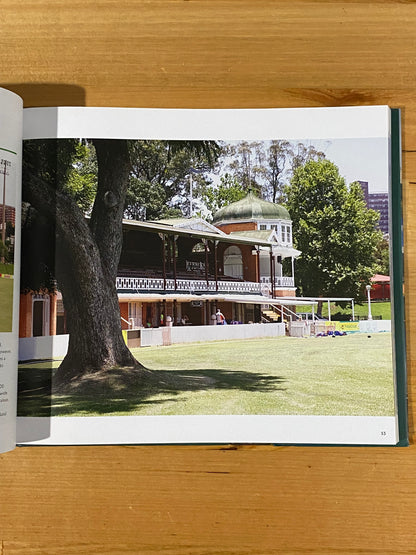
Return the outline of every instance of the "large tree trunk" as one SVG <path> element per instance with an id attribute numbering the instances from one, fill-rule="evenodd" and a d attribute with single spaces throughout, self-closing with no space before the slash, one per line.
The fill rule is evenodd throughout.
<path id="1" fill-rule="evenodd" d="M 25 184 L 27 200 L 38 210 L 55 221 L 57 233 L 57 261 L 56 276 L 62 295 L 67 317 L 68 330 L 70 335 L 68 352 L 56 375 L 57 383 L 66 383 L 86 373 L 117 367 L 134 367 L 139 365 L 126 346 L 122 336 L 120 313 L 115 283 L 122 245 L 122 220 L 130 166 L 127 140 L 95 140 L 98 164 L 98 190 L 89 223 L 72 198 L 64 191 L 53 189 L 35 177 Z"/>
<path id="2" fill-rule="evenodd" d="M 103 268 L 97 247 L 87 234 L 89 230 L 85 230 L 84 240 L 85 250 L 80 248 L 79 241 L 75 235 L 76 227 L 72 236 L 59 237 L 59 243 L 64 249 L 66 263 L 61 265 L 59 253 L 57 278 L 63 297 L 69 334 L 69 345 L 67 354 L 60 367 L 56 376 L 58 381 L 67 381 L 88 371 L 96 371 L 117 366 L 135 366 L 137 363 L 126 346 L 122 336 L 119 306 L 114 281 Z M 69 268 L 67 262 L 74 262 L 73 267 Z"/>

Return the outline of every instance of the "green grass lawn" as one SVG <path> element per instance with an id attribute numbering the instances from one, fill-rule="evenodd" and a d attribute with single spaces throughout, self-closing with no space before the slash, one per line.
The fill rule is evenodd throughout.
<path id="1" fill-rule="evenodd" d="M 80 392 L 50 396 L 50 386 L 53 373 L 59 362 L 21 365 L 19 373 L 19 391 L 18 414 L 22 416 L 49 416 L 156 415 L 194 415 L 209 414 L 239 415 L 262 414 L 297 415 L 394 415 L 393 377 L 391 354 L 391 336 L 387 332 L 369 336 L 362 334 L 355 334 L 339 337 L 258 339 L 214 342 L 135 349 L 134 354 L 146 367 L 154 371 L 152 383 L 119 385 L 116 380 L 110 380 L 92 391 L 87 388 Z"/>
<path id="2" fill-rule="evenodd" d="M 13 279 L 0 278 L 0 332 L 12 332 L 12 323 L 13 301 Z"/>
<path id="3" fill-rule="evenodd" d="M 391 319 L 391 302 L 380 301 L 382 302 L 371 302 L 371 310 L 373 318 L 387 320 Z M 352 314 L 351 305 L 346 308 L 342 308 L 334 303 L 330 303 L 331 311 L 331 320 L 350 318 Z M 361 304 L 355 303 L 354 308 L 355 318 L 367 318 L 368 312 L 368 305 L 366 302 Z M 328 318 L 328 303 L 324 301 L 322 308 L 322 318 Z M 311 306 L 306 306 L 304 307 L 299 307 L 298 312 L 306 312 L 311 313 L 312 311 Z"/>

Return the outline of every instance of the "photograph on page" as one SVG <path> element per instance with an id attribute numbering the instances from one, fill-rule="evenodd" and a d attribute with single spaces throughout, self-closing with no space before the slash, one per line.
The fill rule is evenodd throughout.
<path id="1" fill-rule="evenodd" d="M 240 131 L 241 138 L 223 128 L 214 139 L 210 132 L 185 141 L 160 132 L 160 138 L 137 138 L 99 135 L 93 127 L 82 138 L 30 138 L 24 142 L 22 228 L 22 257 L 18 416 L 24 419 L 52 418 L 53 426 L 69 426 L 71 421 L 86 431 L 92 418 L 103 422 L 102 439 L 111 422 L 127 428 L 130 442 L 239 441 L 280 441 L 293 431 L 293 442 L 333 442 L 341 427 L 354 428 L 351 443 L 361 443 L 360 422 L 370 423 L 373 442 L 397 442 L 392 311 L 390 136 L 388 128 L 374 136 L 360 128 L 357 136 L 323 135 L 311 126 L 309 135 L 281 137 L 277 118 L 274 139 L 255 131 Z M 336 118 L 337 114 L 321 111 L 321 122 Z M 318 433 L 301 433 L 319 421 Z"/>

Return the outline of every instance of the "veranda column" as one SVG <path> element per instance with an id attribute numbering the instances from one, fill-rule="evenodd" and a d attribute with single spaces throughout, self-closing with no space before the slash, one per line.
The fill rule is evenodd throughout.
<path id="1" fill-rule="evenodd" d="M 259 246 L 256 246 L 256 259 L 257 277 L 257 282 L 259 283 L 261 282 L 260 267 L 260 250 Z"/>
<path id="2" fill-rule="evenodd" d="M 161 237 L 162 245 L 162 262 L 163 282 L 163 288 L 165 292 L 166 290 L 166 247 L 165 242 L 166 238 L 164 234 L 159 234 L 160 239 Z"/>
<path id="3" fill-rule="evenodd" d="M 215 277 L 216 291 L 218 291 L 218 262 L 217 253 L 218 241 L 214 241 L 214 267 Z"/>
<path id="4" fill-rule="evenodd" d="M 207 287 L 207 292 L 209 289 L 209 277 L 208 273 L 209 267 L 208 248 L 208 240 L 206 239 L 204 239 L 205 259 L 205 275 Z"/>
<path id="5" fill-rule="evenodd" d="M 172 236 L 167 234 L 166 239 L 166 271 L 167 275 L 170 275 L 172 270 Z"/>
<path id="6" fill-rule="evenodd" d="M 272 298 L 274 298 L 274 287 L 273 268 L 273 256 L 272 247 L 270 247 L 269 257 L 270 265 L 270 276 L 271 288 Z"/>
<path id="7" fill-rule="evenodd" d="M 172 235 L 172 246 L 173 254 L 172 252 L 173 260 L 173 265 L 174 283 L 174 288 L 175 292 L 177 289 L 177 273 L 176 254 L 176 243 L 178 236 L 174 235 L 173 237 Z"/>
<path id="8" fill-rule="evenodd" d="M 273 271 L 273 299 L 275 296 L 276 278 L 276 259 L 273 255 L 272 259 Z"/>
<path id="9" fill-rule="evenodd" d="M 50 293 L 50 329 L 49 334 L 52 335 L 56 335 L 56 330 L 57 308 L 57 295 L 56 293 L 52 293 L 51 295 Z"/>

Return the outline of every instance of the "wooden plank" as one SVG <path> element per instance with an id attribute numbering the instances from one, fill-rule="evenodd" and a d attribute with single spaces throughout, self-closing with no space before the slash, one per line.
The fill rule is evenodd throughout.
<path id="1" fill-rule="evenodd" d="M 179 553 L 199 554 L 212 553 L 354 553 L 408 553 L 414 537 L 413 525 L 416 496 L 413 485 L 416 466 L 415 449 L 363 448 L 347 448 L 243 447 L 234 449 L 205 447 L 71 447 L 67 448 L 20 448 L 1 460 L 1 476 L 8 476 L 8 483 L 2 486 L 3 495 L 11 504 L 0 507 L 5 554 L 21 553 L 32 544 L 36 554 L 52 544 L 63 553 Z"/>
<path id="2" fill-rule="evenodd" d="M 99 0 L 93 3 L 37 0 L 17 2 L 2 0 L 0 24 L 0 82 L 23 95 L 26 106 L 55 104 L 184 107 L 252 107 L 387 104 L 403 108 L 404 188 L 406 257 L 406 288 L 411 430 L 414 439 L 416 339 L 416 141 L 415 2 L 356 2 L 244 0 L 119 0 Z M 415 545 L 414 518 L 416 507 L 416 449 L 269 447 L 202 447 L 100 447 L 22 448 L 0 456 L 0 524 L 1 554 L 80 553 L 200 554 L 363 553 L 412 553 Z"/>

